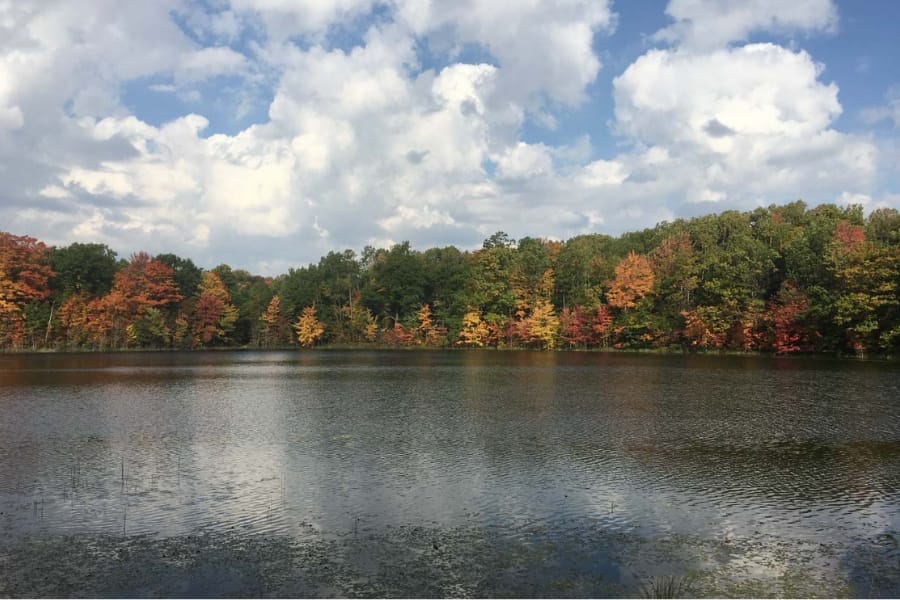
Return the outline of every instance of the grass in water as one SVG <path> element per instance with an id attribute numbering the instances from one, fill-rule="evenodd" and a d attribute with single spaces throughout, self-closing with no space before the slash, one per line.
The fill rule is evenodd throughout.
<path id="1" fill-rule="evenodd" d="M 643 598 L 680 598 L 693 596 L 693 579 L 689 576 L 664 575 L 657 577 L 652 577 L 640 586 L 640 596 Z"/>

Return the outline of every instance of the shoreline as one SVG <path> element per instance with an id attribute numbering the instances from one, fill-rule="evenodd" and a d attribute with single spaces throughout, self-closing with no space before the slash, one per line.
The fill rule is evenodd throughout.
<path id="1" fill-rule="evenodd" d="M 472 347 L 396 346 L 373 344 L 324 344 L 310 348 L 295 346 L 264 347 L 244 346 L 229 346 L 201 348 L 115 348 L 95 349 L 73 348 L 7 349 L 0 350 L 0 355 L 113 354 L 233 352 L 328 352 L 339 351 L 418 352 L 516 352 L 542 354 L 598 354 L 621 355 L 731 357 L 749 357 L 778 359 L 797 358 L 815 358 L 859 361 L 900 362 L 900 356 L 874 353 L 858 354 L 823 352 L 799 352 L 784 354 L 756 351 L 669 349 L 662 348 L 642 349 L 596 348 L 563 348 L 549 349 L 518 347 Z"/>

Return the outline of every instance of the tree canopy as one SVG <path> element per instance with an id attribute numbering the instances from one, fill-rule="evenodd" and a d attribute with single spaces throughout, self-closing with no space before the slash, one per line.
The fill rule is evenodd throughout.
<path id="1" fill-rule="evenodd" d="M 352 344 L 440 347 L 620 348 L 896 354 L 900 344 L 900 212 L 881 208 L 866 216 L 860 207 L 827 205 L 810 208 L 801 202 L 683 219 L 615 237 L 596 233 L 579 235 L 563 242 L 526 236 L 517 241 L 501 231 L 489 236 L 478 249 L 467 251 L 450 246 L 416 250 L 406 241 L 389 248 L 331 251 L 317 263 L 293 268 L 271 279 L 223 264 L 208 271 L 175 254 L 150 255 L 140 252 L 123 261 L 105 244 L 80 243 L 54 249 L 31 237 L 0 233 L 0 345 L 3 349 L 248 346 L 271 347 Z"/>

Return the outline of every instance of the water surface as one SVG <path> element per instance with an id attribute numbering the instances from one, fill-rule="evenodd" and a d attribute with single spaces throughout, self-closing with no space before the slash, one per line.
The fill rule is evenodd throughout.
<path id="1" fill-rule="evenodd" d="M 136 538 L 159 547 L 199 535 L 208 540 L 269 540 L 318 547 L 357 587 L 308 587 L 306 593 L 347 595 L 430 591 L 447 595 L 501 595 L 505 589 L 528 595 L 601 595 L 632 592 L 651 575 L 694 573 L 710 593 L 790 594 L 791 584 L 807 594 L 900 594 L 900 371 L 895 363 L 752 357 L 643 356 L 618 354 L 503 352 L 344 352 L 330 351 L 20 355 L 0 356 L 0 529 L 8 563 L 18 574 L 35 540 L 105 540 L 116 545 Z M 418 586 L 413 574 L 405 587 L 377 587 L 389 559 L 426 564 L 460 580 L 444 590 Z M 234 592 L 264 595 L 268 588 L 252 578 L 234 583 Z M 492 559 L 503 563 L 472 582 L 464 578 Z M 214 594 L 222 579 L 211 575 L 203 588 Z M 196 595 L 198 588 L 174 587 L 170 593 Z M 196 569 L 175 576 L 196 580 Z M 525 564 L 531 574 L 510 574 Z"/>

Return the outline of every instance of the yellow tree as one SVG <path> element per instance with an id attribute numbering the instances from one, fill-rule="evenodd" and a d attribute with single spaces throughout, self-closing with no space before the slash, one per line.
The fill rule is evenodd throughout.
<path id="1" fill-rule="evenodd" d="M 238 311 L 232 303 L 231 297 L 218 275 L 211 271 L 203 272 L 203 277 L 198 289 L 198 297 L 195 305 L 192 332 L 194 346 L 207 345 L 215 341 L 226 341 L 227 335 L 231 332 L 238 317 Z"/>
<path id="2" fill-rule="evenodd" d="M 428 304 L 424 304 L 419 310 L 417 314 L 418 325 L 416 329 L 417 344 L 423 344 L 427 346 L 440 346 L 445 343 L 447 331 L 445 327 L 437 325 L 433 322 L 431 309 Z"/>
<path id="3" fill-rule="evenodd" d="M 509 343 L 517 341 L 523 344 L 531 344 L 537 341 L 531 332 L 535 313 L 538 306 L 543 304 L 545 309 L 550 302 L 555 288 L 555 274 L 553 268 L 547 268 L 541 273 L 540 277 L 529 282 L 520 276 L 514 277 L 512 286 L 516 296 L 515 310 L 506 328 Z M 537 318 L 543 318 L 543 312 Z M 545 343 L 539 342 L 542 347 Z"/>
<path id="4" fill-rule="evenodd" d="M 528 319 L 528 333 L 531 341 L 538 344 L 541 348 L 552 349 L 556 346 L 557 336 L 559 328 L 559 320 L 556 314 L 552 303 L 547 300 L 542 299 L 535 302 L 531 315 Z"/>
<path id="5" fill-rule="evenodd" d="M 650 261 L 644 256 L 632 252 L 615 267 L 615 277 L 607 294 L 608 304 L 613 307 L 624 311 L 635 307 L 638 301 L 652 291 L 655 279 Z"/>
<path id="6" fill-rule="evenodd" d="M 321 338 L 325 331 L 324 326 L 317 318 L 315 307 L 311 306 L 303 309 L 302 313 L 294 325 L 299 344 L 303 347 L 311 347 Z"/>
<path id="7" fill-rule="evenodd" d="M 418 344 L 426 343 L 434 328 L 430 306 L 427 304 L 423 304 L 417 313 L 418 326 L 416 327 L 417 341 Z"/>
<path id="8" fill-rule="evenodd" d="M 268 346 L 281 344 L 284 340 L 284 335 L 286 320 L 282 310 L 282 304 L 280 296 L 276 294 L 272 298 L 263 314 L 261 315 L 260 320 L 263 324 L 264 328 L 264 344 Z"/>
<path id="9" fill-rule="evenodd" d="M 373 343 L 376 341 L 378 333 L 378 326 L 375 318 L 367 308 L 365 311 L 366 320 L 364 328 L 364 339 L 368 342 Z"/>
<path id="10" fill-rule="evenodd" d="M 483 320 L 480 312 L 476 310 L 470 310 L 464 314 L 462 326 L 457 343 L 459 345 L 474 347 L 483 347 L 489 335 L 489 330 L 487 325 Z"/>

